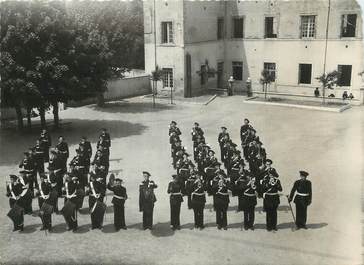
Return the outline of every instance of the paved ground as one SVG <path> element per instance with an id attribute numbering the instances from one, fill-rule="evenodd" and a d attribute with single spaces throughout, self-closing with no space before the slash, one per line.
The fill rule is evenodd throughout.
<path id="1" fill-rule="evenodd" d="M 62 120 L 73 122 L 60 132 L 53 132 L 53 136 L 63 133 L 69 143 L 72 156 L 80 135 L 86 134 L 95 143 L 99 128 L 108 127 L 112 137 L 111 158 L 121 158 L 120 163 L 114 162 L 110 169 L 121 169 L 130 198 L 126 205 L 127 231 L 115 232 L 112 225 L 112 208 L 108 207 L 104 231 L 90 231 L 90 218 L 86 213 L 79 216 L 80 229 L 77 233 L 67 232 L 62 216 L 53 216 L 54 232 L 48 235 L 40 231 L 40 221 L 37 217 L 25 216 L 26 230 L 22 233 L 11 233 L 12 225 L 5 215 L 9 205 L 5 197 L 5 179 L 1 182 L 0 221 L 0 263 L 37 264 L 63 263 L 128 264 L 334 264 L 361 264 L 361 215 L 362 146 L 363 113 L 363 108 L 355 107 L 341 114 L 268 106 L 244 104 L 242 96 L 218 98 L 207 106 L 179 102 L 173 106 L 158 103 L 156 110 L 151 108 L 150 99 L 136 99 L 110 104 L 104 110 L 93 106 L 67 110 L 61 113 Z M 278 231 L 274 233 L 265 231 L 265 215 L 261 212 L 262 201 L 258 202 L 255 231 L 241 231 L 242 213 L 235 213 L 237 198 L 232 198 L 228 214 L 229 230 L 219 232 L 214 225 L 214 214 L 211 210 L 211 198 L 209 198 L 205 215 L 207 227 L 204 231 L 193 231 L 193 212 L 188 210 L 185 201 L 181 214 L 182 230 L 173 233 L 169 228 L 169 202 L 166 190 L 172 172 L 167 127 L 172 119 L 177 121 L 182 131 L 182 142 L 191 150 L 190 130 L 194 121 L 199 121 L 206 134 L 207 141 L 218 151 L 217 134 L 221 125 L 227 126 L 234 140 L 239 143 L 239 128 L 244 117 L 249 117 L 265 145 L 269 155 L 274 161 L 274 165 L 280 174 L 284 192 L 288 192 L 300 169 L 309 170 L 313 186 L 313 203 L 309 210 L 309 230 L 292 231 L 292 218 L 284 197 L 279 210 Z M 156 194 L 158 199 L 155 210 L 155 228 L 152 232 L 140 230 L 141 214 L 137 211 L 138 199 L 137 187 L 141 179 L 141 170 L 149 169 L 159 186 Z M 17 165 L 23 150 L 29 146 L 29 141 L 35 140 L 36 134 L 24 135 L 9 131 L 1 133 L 1 148 L 0 171 L 4 176 L 17 170 Z M 110 195 L 106 202 L 110 206 Z"/>

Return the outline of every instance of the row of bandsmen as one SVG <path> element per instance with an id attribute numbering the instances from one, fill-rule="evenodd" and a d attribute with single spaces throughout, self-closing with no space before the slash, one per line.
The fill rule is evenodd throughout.
<path id="1" fill-rule="evenodd" d="M 266 152 L 255 130 L 250 124 L 249 119 L 244 119 L 244 123 L 241 127 L 240 133 L 243 152 L 243 157 L 230 137 L 226 127 L 222 127 L 218 137 L 221 154 L 221 160 L 224 164 L 226 172 L 221 168 L 221 164 L 215 156 L 215 152 L 206 143 L 203 131 L 196 121 L 191 132 L 193 144 L 193 152 L 194 160 L 197 166 L 189 159 L 189 155 L 183 146 L 180 138 L 181 132 L 176 122 L 172 121 L 169 127 L 169 134 L 171 147 L 172 163 L 177 172 L 169 186 L 171 210 L 171 225 L 173 229 L 179 229 L 180 225 L 179 220 L 180 205 L 183 200 L 183 194 L 188 196 L 188 208 L 194 210 L 196 228 L 204 229 L 203 212 L 206 201 L 206 194 L 213 197 L 213 205 L 216 212 L 216 221 L 218 229 L 227 229 L 227 211 L 230 200 L 229 191 L 238 198 L 238 211 L 244 211 L 244 229 L 254 229 L 255 209 L 257 198 L 263 198 L 263 207 L 266 214 L 266 227 L 268 231 L 277 230 L 277 211 L 282 193 L 282 188 L 277 171 L 272 166 L 272 160 L 266 158 Z M 295 221 L 297 229 L 306 228 L 307 208 L 311 203 L 312 197 L 311 181 L 307 180 L 308 172 L 299 170 L 300 179 L 296 181 L 292 190 L 288 197 L 289 203 L 294 199 L 296 206 L 296 217 Z"/>
<path id="2" fill-rule="evenodd" d="M 49 213 L 54 212 L 59 213 L 58 208 L 58 198 L 65 197 L 65 205 L 64 210 L 72 209 L 72 211 L 66 211 L 67 219 L 71 220 L 68 224 L 70 229 L 77 229 L 77 222 L 71 222 L 77 218 L 77 209 L 81 208 L 83 204 L 83 199 L 88 191 L 93 197 L 93 181 L 95 181 L 95 187 L 99 181 L 106 191 L 106 178 L 108 173 L 110 148 L 111 145 L 110 136 L 106 129 L 102 129 L 97 145 L 97 150 L 91 163 L 92 151 L 91 143 L 83 136 L 80 142 L 79 146 L 76 150 L 76 155 L 69 163 L 69 167 L 67 170 L 67 165 L 69 154 L 69 150 L 68 145 L 65 141 L 63 136 L 59 136 L 57 145 L 51 149 L 51 137 L 48 131 L 43 129 L 37 141 L 35 146 L 24 152 L 24 157 L 19 165 L 20 171 L 20 176 L 11 175 L 10 180 L 7 184 L 7 193 L 11 209 L 9 213 L 11 217 L 16 219 L 14 223 L 14 230 L 23 230 L 23 214 L 32 214 L 33 210 L 32 204 L 33 198 L 38 197 L 39 208 L 42 215 L 43 229 L 51 229 L 51 221 L 49 217 Z M 90 208 L 94 209 L 96 205 L 92 199 L 88 201 Z M 45 173 L 45 164 L 47 164 L 48 173 Z M 74 205 L 70 202 L 76 202 L 77 196 L 77 204 Z M 65 215 L 65 211 L 61 212 Z"/>

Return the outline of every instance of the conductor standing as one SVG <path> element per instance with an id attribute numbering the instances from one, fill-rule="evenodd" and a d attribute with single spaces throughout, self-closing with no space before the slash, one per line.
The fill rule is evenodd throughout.
<path id="1" fill-rule="evenodd" d="M 295 182 L 291 191 L 289 198 L 288 199 L 290 203 L 294 197 L 294 202 L 296 206 L 296 225 L 297 229 L 307 229 L 306 225 L 307 217 L 307 207 L 311 204 L 312 200 L 312 187 L 311 183 L 308 179 L 307 181 L 307 175 L 308 177 L 309 173 L 305 171 L 299 171 L 300 177 L 300 179 L 296 181 Z"/>
<path id="2" fill-rule="evenodd" d="M 156 197 L 154 193 L 154 189 L 158 187 L 157 186 L 154 182 L 155 181 L 150 180 L 150 173 L 144 170 L 143 175 L 144 179 L 139 186 L 139 211 L 144 213 L 143 214 L 143 228 L 144 230 L 148 229 L 152 230 L 153 224 L 153 214 L 154 204 L 156 201 Z"/>

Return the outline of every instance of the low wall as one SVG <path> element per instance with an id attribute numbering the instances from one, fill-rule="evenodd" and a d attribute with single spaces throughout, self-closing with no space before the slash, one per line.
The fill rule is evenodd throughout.
<path id="1" fill-rule="evenodd" d="M 139 96 L 144 95 L 151 94 L 152 92 L 150 79 L 149 75 L 142 75 L 144 76 L 131 77 L 127 77 L 122 79 L 114 80 L 108 82 L 108 88 L 104 95 L 105 101 L 110 101 Z M 72 107 L 81 106 L 96 103 L 96 98 L 89 98 L 84 100 L 76 102 L 72 101 L 67 104 L 67 106 Z"/>

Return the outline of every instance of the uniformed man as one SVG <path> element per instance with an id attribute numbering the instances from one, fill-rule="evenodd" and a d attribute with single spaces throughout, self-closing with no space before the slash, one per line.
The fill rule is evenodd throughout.
<path id="1" fill-rule="evenodd" d="M 246 117 L 244 120 L 244 124 L 241 126 L 240 131 L 241 144 L 244 151 L 244 158 L 247 155 L 245 150 L 247 143 L 247 141 L 249 134 L 250 129 L 253 128 L 250 124 L 250 122 Z"/>
<path id="2" fill-rule="evenodd" d="M 195 182 L 198 179 L 202 179 L 202 178 L 195 168 L 195 166 L 194 165 L 190 165 L 189 171 L 189 175 L 185 183 L 185 190 L 184 195 L 186 195 L 188 199 L 187 203 L 188 209 L 192 209 L 192 204 L 191 197 L 193 190 Z"/>
<path id="3" fill-rule="evenodd" d="M 194 219 L 195 229 L 200 229 L 200 230 L 204 229 L 204 211 L 206 200 L 205 188 L 203 184 L 203 182 L 200 178 L 196 178 L 191 194 L 191 205 L 193 209 L 194 213 Z"/>
<path id="4" fill-rule="evenodd" d="M 62 195 L 63 183 L 63 164 L 62 160 L 56 150 L 51 150 L 50 152 L 50 156 L 48 169 L 50 173 L 50 181 L 52 184 L 53 190 L 57 191 L 58 198 L 63 196 Z M 55 212 L 58 213 L 58 199 L 57 199 L 55 203 Z"/>
<path id="5" fill-rule="evenodd" d="M 110 134 L 108 133 L 106 128 L 102 128 L 102 133 L 101 131 L 100 137 L 102 137 L 102 139 L 106 144 L 106 145 L 110 150 L 111 145 L 111 141 Z"/>
<path id="6" fill-rule="evenodd" d="M 266 159 L 265 165 L 260 167 L 259 168 L 258 172 L 252 172 L 253 176 L 256 179 L 258 196 L 261 198 L 262 196 L 262 188 L 263 188 L 262 184 L 265 180 L 269 178 L 269 175 L 271 175 L 276 178 L 280 177 L 275 168 L 272 167 L 273 161 L 270 159 Z"/>
<path id="7" fill-rule="evenodd" d="M 88 159 L 84 153 L 79 149 L 76 149 L 76 155 L 71 161 L 69 164 L 71 169 L 72 174 L 74 174 L 78 177 L 80 184 L 83 189 L 86 187 L 87 183 L 87 173 L 88 175 L 87 166 L 87 159 Z"/>
<path id="8" fill-rule="evenodd" d="M 49 160 L 49 150 L 51 146 L 52 142 L 51 141 L 51 137 L 47 130 L 46 129 L 42 129 L 39 140 L 43 150 L 44 150 L 45 154 L 44 158 L 44 162 L 48 162 Z"/>
<path id="9" fill-rule="evenodd" d="M 270 173 L 267 178 L 264 179 L 263 184 L 263 206 L 266 213 L 266 221 L 267 225 L 266 228 L 269 232 L 273 230 L 277 231 L 277 210 L 280 203 L 279 192 L 283 191 L 282 190 L 282 187 L 279 179 L 272 174 Z"/>
<path id="10" fill-rule="evenodd" d="M 24 209 L 24 214 L 29 214 L 29 215 L 33 213 L 32 202 L 32 201 L 34 197 L 34 183 L 33 176 L 28 172 L 30 171 L 22 170 L 19 173 L 18 182 L 22 184 L 23 190 L 21 197 L 21 204 Z M 33 184 L 32 189 L 30 184 Z"/>
<path id="11" fill-rule="evenodd" d="M 194 126 L 191 131 L 192 138 L 193 144 L 193 148 L 194 150 L 197 146 L 198 144 L 198 140 L 197 142 L 198 137 L 203 137 L 204 135 L 204 134 L 203 130 L 199 127 L 199 123 L 195 121 Z"/>
<path id="12" fill-rule="evenodd" d="M 52 227 L 52 223 L 51 214 L 53 211 L 53 205 L 51 195 L 52 188 L 51 186 L 51 182 L 50 184 L 47 177 L 45 174 L 41 174 L 40 177 L 40 183 L 37 188 L 37 192 L 39 208 L 40 210 L 39 215 L 41 218 L 43 226 L 42 226 L 41 230 L 47 230 L 51 231 Z"/>
<path id="13" fill-rule="evenodd" d="M 216 221 L 217 227 L 220 231 L 222 228 L 227 231 L 227 211 L 230 200 L 229 199 L 229 195 L 227 186 L 224 180 L 225 179 L 220 178 L 217 183 L 217 186 L 215 183 L 213 187 L 212 187 L 214 195 L 214 207 L 216 214 Z"/>
<path id="14" fill-rule="evenodd" d="M 97 214 L 100 212 L 94 210 L 97 205 L 94 205 L 98 202 L 103 202 L 103 199 L 105 195 L 105 185 L 103 182 L 103 178 L 92 175 L 89 184 L 88 192 L 89 196 L 89 209 L 91 213 L 91 219 L 92 229 L 102 229 L 103 214 L 101 215 Z"/>
<path id="15" fill-rule="evenodd" d="M 190 155 L 186 152 L 183 152 L 182 157 L 181 159 L 180 157 L 176 164 L 178 178 L 184 181 L 186 181 L 188 177 L 189 169 L 190 165 L 193 165 L 193 163 L 189 158 Z"/>
<path id="16" fill-rule="evenodd" d="M 230 139 L 230 136 L 228 132 L 227 133 L 227 128 L 224 126 L 222 127 L 221 128 L 222 131 L 221 131 L 218 136 L 218 141 L 220 148 L 221 157 L 221 161 L 224 161 L 224 155 L 223 157 L 224 151 L 224 146 L 226 139 Z"/>
<path id="17" fill-rule="evenodd" d="M 66 222 L 68 226 L 68 231 L 73 230 L 74 232 L 76 231 L 78 227 L 77 214 L 77 207 L 78 201 L 77 194 L 77 190 L 79 186 L 78 180 L 77 176 L 72 175 L 74 176 L 71 177 L 70 175 L 66 174 L 66 180 L 64 184 L 64 188 L 65 202 L 62 212 L 64 216 Z"/>
<path id="18" fill-rule="evenodd" d="M 125 217 L 124 208 L 125 202 L 128 198 L 126 191 L 126 188 L 122 186 L 122 182 L 124 182 L 119 178 L 115 178 L 114 174 L 111 174 L 109 180 L 107 187 L 110 190 L 114 193 L 112 201 L 114 210 L 114 225 L 117 232 L 121 229 L 122 229 L 126 230 L 127 228 L 125 224 Z"/>
<path id="19" fill-rule="evenodd" d="M 46 150 L 44 148 L 41 144 L 41 141 L 38 139 L 34 148 L 33 149 L 34 158 L 35 162 L 35 177 L 37 174 L 37 172 L 40 176 L 43 172 L 44 174 L 44 167 L 45 159 L 46 153 L 45 155 Z"/>
<path id="20" fill-rule="evenodd" d="M 194 161 L 197 162 L 198 158 L 199 151 L 201 151 L 201 145 L 202 147 L 205 143 L 205 138 L 202 136 L 201 135 L 197 135 L 196 144 L 196 146 L 193 151 L 194 151 Z"/>
<path id="21" fill-rule="evenodd" d="M 307 217 L 307 207 L 311 204 L 312 200 L 312 187 L 311 182 L 306 178 L 309 174 L 308 172 L 301 170 L 303 171 L 299 171 L 300 177 L 300 179 L 296 181 L 295 182 L 291 191 L 289 198 L 288 199 L 290 203 L 293 199 L 296 206 L 296 225 L 297 229 L 301 229 L 302 228 L 307 229 L 306 225 Z"/>
<path id="22" fill-rule="evenodd" d="M 172 231 L 173 230 L 180 230 L 180 214 L 181 204 L 183 201 L 183 193 L 184 188 L 178 180 L 178 176 L 176 174 L 172 175 L 173 180 L 169 183 L 167 191 L 168 194 L 170 194 L 170 213 L 171 219 L 170 223 Z"/>
<path id="23" fill-rule="evenodd" d="M 59 136 L 58 140 L 58 144 L 56 145 L 56 149 L 59 156 L 60 160 L 62 164 L 63 173 L 64 175 L 67 171 L 67 160 L 69 156 L 69 150 L 68 145 L 65 141 L 63 136 Z"/>
<path id="24" fill-rule="evenodd" d="M 105 184 L 106 183 L 106 179 L 108 172 L 109 161 L 108 157 L 104 154 L 103 154 L 101 150 L 97 150 L 93 162 L 90 164 L 94 166 L 94 171 L 96 175 L 102 177 L 102 178 Z"/>
<path id="25" fill-rule="evenodd" d="M 144 179 L 139 186 L 139 211 L 144 213 L 143 214 L 143 228 L 144 230 L 148 229 L 152 230 L 153 228 L 153 215 L 154 205 L 156 201 L 156 197 L 154 193 L 154 189 L 158 187 L 154 182 L 153 180 L 150 180 L 150 173 L 146 171 L 143 171 L 143 175 Z"/>
<path id="26" fill-rule="evenodd" d="M 109 142 L 105 141 L 105 138 L 100 135 L 99 138 L 99 139 L 96 145 L 97 149 L 97 151 L 101 151 L 103 155 L 107 157 L 108 160 L 110 156 Z"/>
<path id="27" fill-rule="evenodd" d="M 90 159 L 92 155 L 92 147 L 90 142 L 88 141 L 86 136 L 82 136 L 81 140 L 79 144 L 80 149 L 82 146 L 83 148 L 84 154 Z"/>
<path id="28" fill-rule="evenodd" d="M 249 229 L 254 230 L 255 211 L 255 207 L 257 204 L 256 190 L 255 179 L 253 178 L 248 174 L 243 177 L 239 178 L 238 184 L 239 194 L 239 200 L 238 211 L 243 211 L 244 213 L 244 229 L 247 230 Z"/>
<path id="29" fill-rule="evenodd" d="M 14 225 L 13 232 L 18 231 L 23 231 L 24 227 L 24 207 L 25 209 L 27 203 L 25 199 L 25 195 L 27 194 L 28 188 L 22 181 L 20 181 L 16 175 L 10 175 L 10 181 L 7 185 L 7 194 L 6 194 L 9 198 L 9 204 L 11 209 L 8 215 L 12 220 Z"/>
<path id="30" fill-rule="evenodd" d="M 181 134 L 181 132 L 179 128 L 177 127 L 177 123 L 175 121 L 171 121 L 170 125 L 169 126 L 169 134 L 170 136 L 172 132 L 175 132 L 177 136 L 180 136 Z"/>

